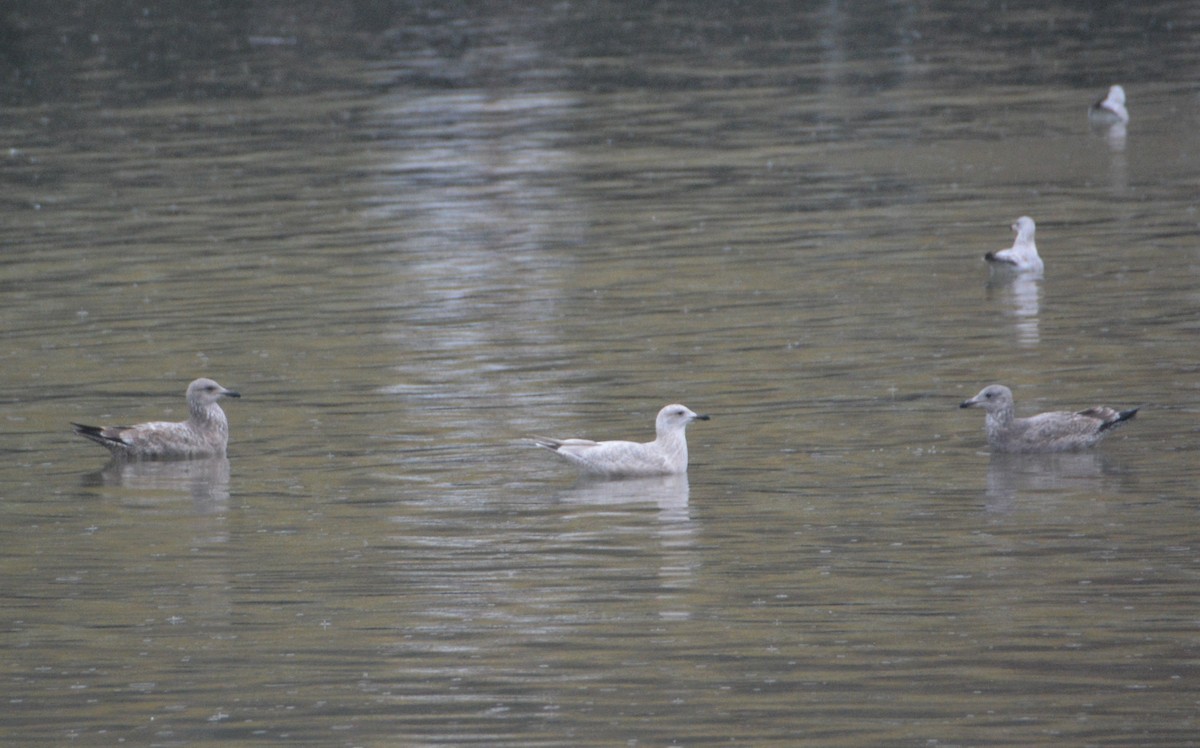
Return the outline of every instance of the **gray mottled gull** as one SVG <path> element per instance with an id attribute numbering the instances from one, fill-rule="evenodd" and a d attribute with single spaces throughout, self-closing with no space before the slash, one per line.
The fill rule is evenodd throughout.
<path id="1" fill-rule="evenodd" d="M 656 437 L 654 441 L 643 443 L 628 441 L 594 441 L 583 439 L 558 439 L 534 437 L 533 444 L 551 451 L 573 464 L 585 474 L 611 478 L 682 474 L 687 472 L 688 456 L 685 429 L 693 420 L 708 420 L 708 415 L 698 415 L 681 404 L 670 404 L 660 410 L 656 419 Z"/>
<path id="2" fill-rule="evenodd" d="M 228 438 L 228 421 L 217 401 L 222 397 L 240 397 L 240 393 L 224 388 L 212 379 L 200 378 L 190 383 L 186 395 L 189 413 L 188 420 L 180 422 L 151 422 L 130 426 L 116 426 L 100 427 L 73 423 L 75 433 L 98 443 L 108 449 L 114 457 L 125 459 L 181 459 L 225 456 Z"/>
<path id="3" fill-rule="evenodd" d="M 1127 124 L 1130 120 L 1126 105 L 1126 97 L 1123 87 L 1119 85 L 1112 85 L 1106 96 L 1093 104 L 1089 109 L 1089 119 L 1093 124 L 1102 125 Z"/>
<path id="4" fill-rule="evenodd" d="M 1013 246 L 1007 249 L 986 253 L 983 258 L 992 265 L 1004 267 L 1015 270 L 1042 273 L 1044 269 L 1044 264 L 1038 253 L 1035 242 L 1035 233 L 1036 227 L 1033 219 L 1027 216 L 1022 216 L 1013 223 L 1011 228 L 1017 234 Z"/>
<path id="5" fill-rule="evenodd" d="M 979 407 L 986 411 L 985 428 L 988 442 L 992 449 L 1003 452 L 1059 452 L 1087 448 L 1095 445 L 1112 430 L 1135 416 L 1139 408 L 1120 411 L 1104 406 L 1097 406 L 1078 412 L 1046 412 L 1027 418 L 1016 418 L 1012 392 L 1009 388 L 997 383 L 986 387 L 974 397 L 961 403 L 960 408 Z"/>

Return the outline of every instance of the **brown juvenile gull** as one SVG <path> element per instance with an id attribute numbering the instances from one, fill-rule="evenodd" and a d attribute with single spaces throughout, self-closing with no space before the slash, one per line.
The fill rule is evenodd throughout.
<path id="1" fill-rule="evenodd" d="M 992 265 L 1004 267 L 1015 270 L 1042 274 L 1044 267 L 1043 261 L 1038 254 L 1034 238 L 1036 228 L 1033 219 L 1027 216 L 1021 216 L 1010 226 L 1017 235 L 1012 248 L 986 253 L 983 258 Z"/>
<path id="2" fill-rule="evenodd" d="M 697 414 L 681 404 L 670 404 L 660 410 L 656 419 L 656 440 L 646 443 L 616 440 L 599 442 L 583 439 L 557 439 L 536 437 L 532 440 L 534 445 L 550 450 L 573 464 L 586 475 L 612 478 L 683 474 L 687 472 L 688 456 L 685 429 L 693 420 L 708 420 L 710 416 Z"/>
<path id="3" fill-rule="evenodd" d="M 960 408 L 980 407 L 986 411 L 985 430 L 988 442 L 992 449 L 1003 452 L 1059 452 L 1087 448 L 1095 445 L 1112 430 L 1135 416 L 1139 408 L 1120 411 L 1104 406 L 1097 406 L 1078 412 L 1046 412 L 1027 418 L 1015 418 L 1013 395 L 1009 388 L 997 383 L 986 387 L 974 397 L 961 403 Z"/>
<path id="4" fill-rule="evenodd" d="M 1089 120 L 1095 125 L 1104 125 L 1127 124 L 1130 119 L 1126 106 L 1126 97 L 1122 85 L 1112 85 L 1106 96 L 1092 105 L 1089 109 Z"/>
<path id="5" fill-rule="evenodd" d="M 107 448 L 115 458 L 136 460 L 143 459 L 181 459 L 225 456 L 228 438 L 228 424 L 225 414 L 216 402 L 223 396 L 240 397 L 240 393 L 224 388 L 212 379 L 200 378 L 190 383 L 186 392 L 189 414 L 188 420 L 181 422 L 151 422 L 130 426 L 97 427 L 73 423 L 75 433 L 98 443 Z"/>

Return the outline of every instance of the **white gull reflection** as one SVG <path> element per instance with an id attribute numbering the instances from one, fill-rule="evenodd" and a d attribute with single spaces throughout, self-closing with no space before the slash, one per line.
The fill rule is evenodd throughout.
<path id="1" fill-rule="evenodd" d="M 694 549 L 698 526 L 689 515 L 689 482 L 686 473 L 615 481 L 584 477 L 557 497 L 562 505 L 579 507 L 581 511 L 601 512 L 625 515 L 621 522 L 606 517 L 605 524 L 615 533 L 625 534 L 635 529 L 649 532 L 657 542 L 657 549 L 648 555 L 656 560 L 660 589 L 657 596 L 659 617 L 663 620 L 687 620 L 693 616 L 685 591 L 692 589 L 696 582 L 695 570 L 701 565 Z M 638 505 L 657 507 L 657 524 L 635 523 Z"/>
<path id="2" fill-rule="evenodd" d="M 996 292 L 1003 294 L 1008 306 L 1006 313 L 1013 318 L 1018 345 L 1027 348 L 1036 347 L 1040 341 L 1039 315 L 1040 311 L 1041 283 L 1040 276 L 1022 273 L 992 273 L 986 285 L 989 293 Z"/>
<path id="3" fill-rule="evenodd" d="M 571 487 L 563 492 L 559 498 L 563 503 L 593 506 L 610 506 L 640 504 L 652 504 L 658 507 L 660 520 L 664 522 L 680 522 L 689 520 L 689 482 L 686 474 L 677 474 L 612 481 L 588 477 L 581 478 Z"/>
<path id="4" fill-rule="evenodd" d="M 1125 151 L 1127 138 L 1127 129 L 1125 124 L 1121 123 L 1117 123 L 1107 128 L 1104 134 L 1104 136 L 1110 150 L 1115 154 L 1123 153 Z"/>

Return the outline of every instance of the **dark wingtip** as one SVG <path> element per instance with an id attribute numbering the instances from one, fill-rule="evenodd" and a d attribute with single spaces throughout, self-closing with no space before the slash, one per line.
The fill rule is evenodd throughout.
<path id="1" fill-rule="evenodd" d="M 1114 428 L 1122 423 L 1135 417 L 1140 407 L 1119 412 L 1116 418 L 1101 425 L 1099 431 L 1103 432 L 1111 428 Z"/>

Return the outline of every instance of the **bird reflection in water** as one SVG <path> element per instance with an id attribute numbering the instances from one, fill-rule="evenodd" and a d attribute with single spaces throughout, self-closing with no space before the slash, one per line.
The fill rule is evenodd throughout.
<path id="1" fill-rule="evenodd" d="M 221 511 L 226 507 L 230 496 L 230 463 L 227 457 L 172 461 L 139 461 L 111 460 L 102 470 L 84 476 L 84 486 L 117 486 L 145 496 L 148 502 L 185 495 L 191 498 L 198 514 L 209 514 Z"/>
<path id="2" fill-rule="evenodd" d="M 1036 347 L 1040 341 L 1039 321 L 1041 286 L 1041 277 L 1033 274 L 1001 271 L 990 273 L 987 283 L 988 294 L 1003 293 L 1008 304 L 1008 314 L 1015 319 L 1014 326 L 1016 332 L 1018 345 L 1022 347 Z"/>
<path id="3" fill-rule="evenodd" d="M 612 481 L 584 476 L 560 496 L 563 503 L 596 506 L 610 506 L 630 504 L 654 504 L 659 508 L 659 520 L 666 522 L 689 521 L 689 483 L 687 474 L 678 474 Z"/>
<path id="4" fill-rule="evenodd" d="M 1043 492 L 1099 492 L 1110 469 L 1108 459 L 1100 452 L 1071 452 L 1038 454 L 993 452 L 990 457 L 986 481 L 985 499 L 988 511 L 1003 513 L 1013 511 L 1020 495 Z"/>
<path id="5" fill-rule="evenodd" d="M 655 559 L 659 583 L 655 604 L 662 620 L 684 620 L 692 617 L 689 590 L 694 588 L 700 560 L 696 553 L 697 523 L 689 516 L 689 486 L 687 474 L 681 474 L 614 481 L 584 477 L 562 492 L 559 499 L 563 504 L 614 515 L 619 506 L 629 521 L 614 524 L 611 517 L 605 516 L 604 526 L 621 535 L 623 545 L 634 537 L 629 531 L 643 531 L 648 542 L 642 546 L 646 555 Z M 638 507 L 647 505 L 657 507 L 656 523 L 648 525 L 643 522 L 633 526 L 639 515 Z"/>

